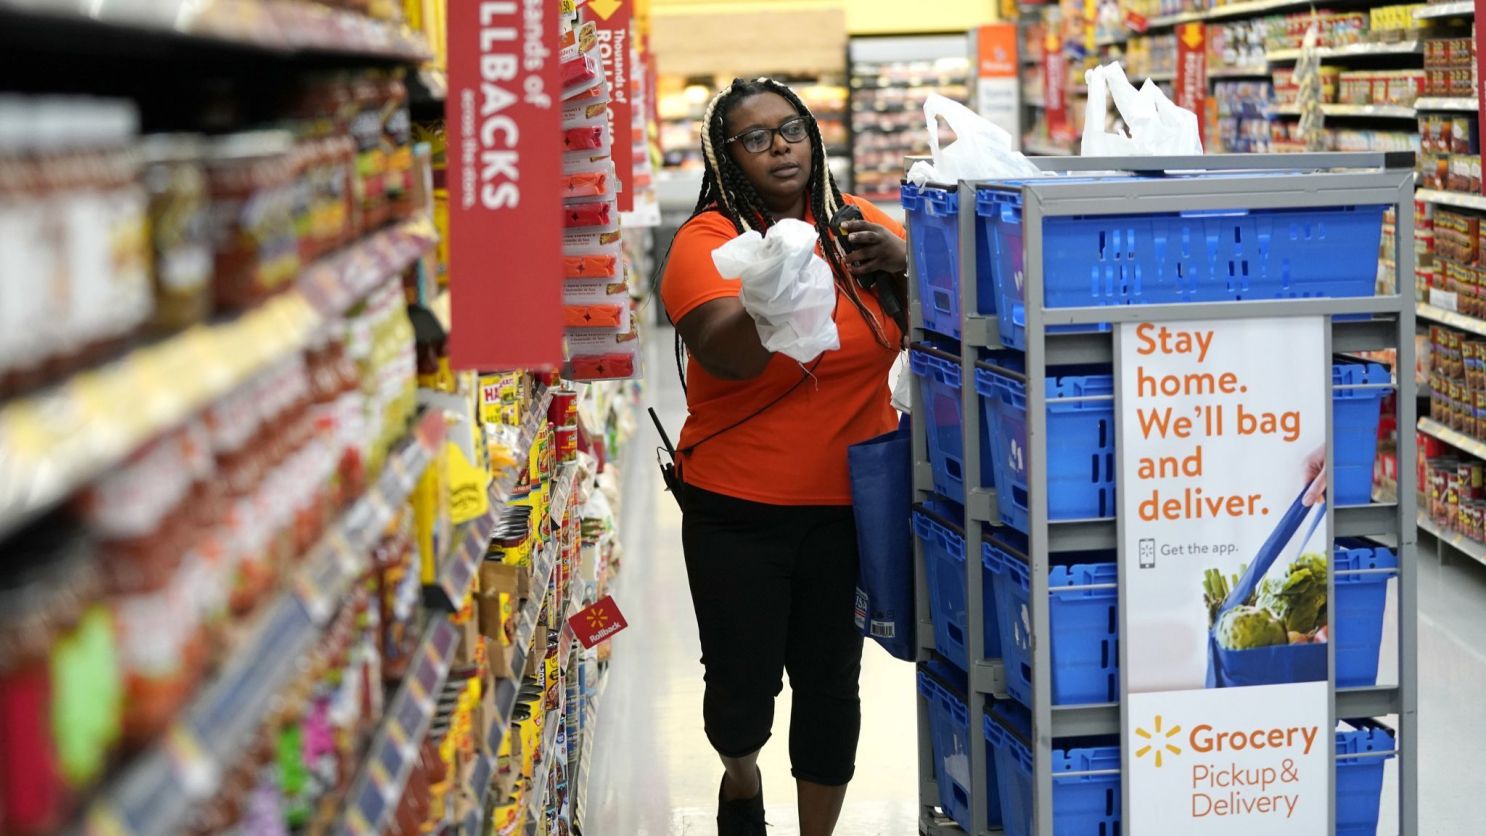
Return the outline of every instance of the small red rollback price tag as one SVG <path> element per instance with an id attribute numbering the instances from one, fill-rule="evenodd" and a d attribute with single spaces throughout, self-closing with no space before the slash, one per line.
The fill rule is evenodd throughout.
<path id="1" fill-rule="evenodd" d="M 575 637 L 587 648 L 591 648 L 616 634 L 628 626 L 626 621 L 611 596 L 606 596 L 592 605 L 569 618 L 568 623 Z"/>

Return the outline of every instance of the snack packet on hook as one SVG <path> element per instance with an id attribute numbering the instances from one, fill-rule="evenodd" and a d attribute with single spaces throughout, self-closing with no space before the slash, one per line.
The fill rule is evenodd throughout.
<path id="1" fill-rule="evenodd" d="M 626 379 L 636 377 L 643 371 L 640 356 L 641 347 L 638 333 L 632 322 L 629 330 L 619 333 L 605 332 L 589 333 L 569 332 L 565 337 L 568 359 L 564 369 L 563 377 L 570 380 Z"/>
<path id="2" fill-rule="evenodd" d="M 907 180 L 921 186 L 927 182 L 952 183 L 962 180 L 978 180 L 1044 177 L 1044 172 L 1013 148 L 1011 135 L 961 104 L 938 94 L 930 93 L 924 105 L 932 162 L 919 161 L 908 171 Z M 942 118 L 957 138 L 948 145 L 941 148 L 938 122 Z"/>

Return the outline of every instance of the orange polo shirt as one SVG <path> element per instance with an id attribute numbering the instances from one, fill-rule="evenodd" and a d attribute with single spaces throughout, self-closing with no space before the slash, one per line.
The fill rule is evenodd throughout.
<path id="1" fill-rule="evenodd" d="M 888 372 L 897 356 L 901 330 L 883 311 L 874 292 L 859 292 L 868 311 L 878 319 L 891 348 L 878 344 L 862 315 L 838 287 L 835 317 L 841 348 L 823 354 L 810 379 L 771 407 L 741 425 L 703 443 L 682 461 L 683 481 L 701 489 L 749 501 L 777 505 L 851 505 L 851 500 L 846 447 L 894 430 L 897 422 L 888 385 Z M 792 388 L 801 377 L 801 365 L 784 354 L 774 354 L 761 375 L 748 381 L 728 381 L 711 376 L 693 357 L 688 364 L 688 417 L 677 446 L 684 449 L 754 413 Z M 739 295 L 739 282 L 721 278 L 712 261 L 712 252 L 738 235 L 721 213 L 709 210 L 686 223 L 675 237 L 661 286 L 662 300 L 675 323 L 706 302 Z M 866 219 L 904 237 L 903 227 L 870 203 L 847 195 L 846 201 L 859 207 Z"/>

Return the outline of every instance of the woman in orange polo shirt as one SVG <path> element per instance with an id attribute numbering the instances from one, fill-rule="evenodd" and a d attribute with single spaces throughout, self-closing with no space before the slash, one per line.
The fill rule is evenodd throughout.
<path id="1" fill-rule="evenodd" d="M 857 278 L 881 270 L 891 275 L 899 299 L 904 298 L 906 254 L 902 228 L 871 204 L 842 194 L 831 177 L 817 121 L 792 90 L 770 79 L 736 80 L 710 103 L 702 126 L 705 178 L 694 214 L 675 236 L 661 285 L 662 300 L 690 356 L 686 377 L 689 415 L 679 445 L 684 552 L 706 669 L 704 717 L 708 738 L 725 763 L 718 813 L 719 836 L 760 836 L 765 833 L 758 753 L 771 734 L 774 702 L 787 669 L 793 693 L 790 748 L 802 836 L 830 836 L 853 772 L 860 725 L 859 676 L 863 641 L 854 620 L 857 555 L 846 447 L 893 430 L 897 423 L 886 378 L 903 340 L 903 324 L 884 314 L 876 293 L 862 289 Z M 803 364 L 764 348 L 754 321 L 739 300 L 739 282 L 724 280 L 713 265 L 712 252 L 746 230 L 762 231 L 784 218 L 802 219 L 820 231 L 819 253 L 832 269 L 837 289 L 835 320 L 841 347 Z M 849 202 L 866 218 L 848 226 L 853 251 L 848 255 L 827 227 L 833 213 Z"/>

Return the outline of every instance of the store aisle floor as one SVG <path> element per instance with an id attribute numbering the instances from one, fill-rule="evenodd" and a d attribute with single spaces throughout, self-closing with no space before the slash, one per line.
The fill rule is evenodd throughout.
<path id="1" fill-rule="evenodd" d="M 614 660 L 601 701 L 584 836 L 713 836 L 716 795 L 721 768 L 701 729 L 702 667 L 680 545 L 680 515 L 671 496 L 663 491 L 650 451 L 657 443 L 650 426 L 641 428 L 624 493 L 631 501 L 623 508 L 626 555 L 617 597 L 632 626 L 614 639 Z M 1428 542 L 1419 549 L 1420 829 L 1421 836 L 1464 836 L 1481 832 L 1486 815 L 1486 779 L 1479 767 L 1481 746 L 1486 743 L 1486 712 L 1480 708 L 1486 682 L 1486 568 L 1456 556 L 1441 562 Z M 868 642 L 862 685 L 865 719 L 856 775 L 837 836 L 911 836 L 916 833 L 914 686 L 911 666 L 891 658 Z M 787 753 L 788 687 L 778 700 L 775 735 L 762 759 L 771 836 L 794 836 L 798 833 Z M 684 403 L 669 354 L 670 332 L 650 336 L 648 402 L 655 405 L 673 438 L 683 422 Z M 1382 810 L 1383 834 L 1396 819 L 1395 771 L 1390 765 Z M 1386 662 L 1380 674 L 1386 681 L 1397 674 Z"/>

